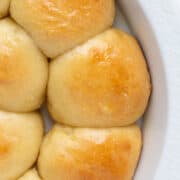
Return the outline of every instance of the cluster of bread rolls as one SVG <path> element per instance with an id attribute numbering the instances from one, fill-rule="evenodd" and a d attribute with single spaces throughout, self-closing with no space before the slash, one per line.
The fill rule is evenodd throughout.
<path id="1" fill-rule="evenodd" d="M 149 75 L 143 54 L 136 40 L 130 35 L 120 30 L 112 28 L 115 12 L 115 0 L 6 0 L 0 0 L 0 7 L 0 180 L 132 180 L 142 147 L 141 129 L 136 125 L 136 121 L 141 117 L 145 110 L 149 99 L 151 88 Z M 46 94 L 48 110 L 56 123 L 44 138 L 44 130 L 43 119 L 39 109 L 44 101 Z"/>

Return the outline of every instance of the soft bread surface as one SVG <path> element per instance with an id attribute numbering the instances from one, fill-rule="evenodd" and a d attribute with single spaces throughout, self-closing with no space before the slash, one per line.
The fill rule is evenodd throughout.
<path id="1" fill-rule="evenodd" d="M 48 57 L 55 57 L 60 54 L 76 46 L 76 45 L 85 41 L 89 38 L 103 31 L 108 27 L 112 25 L 114 17 L 115 9 L 114 0 L 23 0 L 12 0 L 10 10 L 11 15 L 15 20 L 18 23 L 26 29 L 31 35 L 37 44 Z"/>
<path id="2" fill-rule="evenodd" d="M 39 150 L 40 145 L 42 140 L 43 132 L 43 127 L 42 120 L 40 114 L 36 113 L 27 113 L 23 114 L 9 113 L 0 111 L 0 180 L 15 180 L 31 167 L 36 160 Z"/>
<path id="3" fill-rule="evenodd" d="M 8 13 L 10 2 L 10 0 L 0 0 L 0 18 L 1 18 L 7 15 Z"/>
<path id="4" fill-rule="evenodd" d="M 76 128 L 72 128 L 56 125 L 49 133 L 45 138 L 41 147 L 40 154 L 38 161 L 38 166 L 39 172 L 43 180 L 111 180 L 131 180 L 137 163 L 141 148 L 141 133 L 139 127 L 135 125 L 120 128 L 98 129 Z"/>
<path id="5" fill-rule="evenodd" d="M 83 45 L 57 58 L 50 63 L 48 90 L 48 104 L 49 110 L 54 119 L 58 122 L 74 126 L 91 127 L 111 127 L 127 125 L 136 121 L 144 112 L 147 105 L 150 93 L 150 80 L 144 57 L 135 39 L 131 36 L 119 30 L 114 29 L 110 29 L 90 40 Z"/>
<path id="6" fill-rule="evenodd" d="M 17 179 L 19 180 L 41 180 L 41 179 L 38 174 L 37 170 L 35 168 L 33 169 L 28 170 L 21 178 Z"/>
<path id="7" fill-rule="evenodd" d="M 136 122 L 143 114 L 147 106 L 151 90 L 150 77 L 143 54 L 136 40 L 129 34 L 111 27 L 115 16 L 115 0 L 0 0 L 0 180 L 133 180 L 142 147 L 141 131 Z M 43 120 L 40 112 L 33 112 L 41 107 L 47 94 L 47 105 L 52 118 L 57 122 L 43 139 L 44 131 Z"/>
<path id="8" fill-rule="evenodd" d="M 48 65 L 47 60 L 41 53 L 34 44 L 30 37 L 18 26 L 14 22 L 8 18 L 0 20 L 0 108 L 7 111 L 20 112 L 26 112 L 34 110 L 40 107 L 44 98 L 47 81 L 48 75 Z"/>

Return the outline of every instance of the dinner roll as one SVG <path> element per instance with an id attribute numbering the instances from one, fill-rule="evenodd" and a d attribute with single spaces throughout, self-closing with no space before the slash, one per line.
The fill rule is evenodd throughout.
<path id="1" fill-rule="evenodd" d="M 1 18 L 7 15 L 8 13 L 9 6 L 10 4 L 10 0 L 0 0 L 0 18 Z"/>
<path id="2" fill-rule="evenodd" d="M 0 111 L 0 180 L 15 180 L 20 176 L 28 169 L 32 166 L 36 159 L 38 154 L 40 145 L 42 140 L 43 132 L 43 126 L 41 117 L 39 113 L 28 113 L 20 114 L 5 112 Z"/>
<path id="3" fill-rule="evenodd" d="M 10 11 L 12 17 L 22 26 L 29 32 L 37 44 L 45 54 L 49 57 L 55 57 L 67 50 L 68 50 L 85 41 L 89 38 L 101 32 L 107 28 L 112 25 L 115 13 L 114 0 L 23 0 L 12 0 Z"/>
<path id="4" fill-rule="evenodd" d="M 43 180 L 111 180 L 131 180 L 133 176 L 137 163 L 141 148 L 141 134 L 140 130 L 138 126 L 134 125 L 127 127 L 118 128 L 100 129 L 76 128 L 70 128 L 56 125 L 49 133 L 45 138 L 41 147 L 40 151 L 40 155 L 38 161 L 38 166 L 39 172 Z"/>
<path id="5" fill-rule="evenodd" d="M 86 43 L 52 61 L 50 65 L 50 74 L 48 86 L 48 104 L 49 110 L 54 119 L 58 122 L 74 126 L 93 127 L 110 127 L 127 125 L 136 121 L 143 113 L 147 105 L 150 93 L 150 80 L 144 57 L 135 39 L 131 36 L 119 30 L 111 29 L 90 40 Z"/>
<path id="6" fill-rule="evenodd" d="M 18 26 L 13 22 L 7 18 L 0 21 L 0 109 L 16 112 L 26 112 L 34 110 L 40 107 L 44 98 L 47 81 L 48 75 L 48 64 L 46 59 L 36 47 L 33 42 L 27 34 Z"/>
<path id="7" fill-rule="evenodd" d="M 38 174 L 36 169 L 34 168 L 28 171 L 20 178 L 17 180 L 41 180 L 41 179 Z"/>

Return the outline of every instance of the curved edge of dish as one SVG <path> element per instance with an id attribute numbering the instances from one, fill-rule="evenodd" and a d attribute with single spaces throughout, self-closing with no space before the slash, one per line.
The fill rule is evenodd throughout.
<path id="1" fill-rule="evenodd" d="M 151 76 L 152 85 L 152 89 L 153 89 L 148 108 L 144 116 L 143 129 L 143 147 L 140 161 L 136 173 L 135 180 L 154 180 L 163 152 L 164 143 L 166 138 L 167 133 L 168 111 L 168 102 L 167 81 L 166 74 L 160 47 L 157 40 L 156 35 L 150 20 L 146 13 L 143 9 L 140 2 L 137 0 L 119 0 L 119 4 L 122 11 L 123 11 L 129 22 L 134 34 L 139 41 L 141 45 L 145 55 Z"/>

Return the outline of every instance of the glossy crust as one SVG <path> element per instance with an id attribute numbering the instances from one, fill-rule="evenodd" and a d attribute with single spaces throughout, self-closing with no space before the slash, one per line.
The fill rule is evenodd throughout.
<path id="1" fill-rule="evenodd" d="M 10 11 L 12 17 L 31 34 L 36 43 L 48 57 L 55 57 L 64 52 L 76 46 L 76 45 L 85 41 L 89 38 L 101 32 L 107 28 L 107 27 L 111 26 L 113 22 L 115 9 L 114 0 L 55 0 L 12 0 Z"/>
<path id="2" fill-rule="evenodd" d="M 44 180 L 102 180 L 131 180 L 133 176 L 135 168 L 136 167 L 141 148 L 141 134 L 140 130 L 137 125 L 133 125 L 128 127 L 116 128 L 102 129 L 72 128 L 56 125 L 49 133 L 45 138 L 40 151 L 40 155 L 38 161 L 38 166 L 39 172 L 43 179 Z"/>
<path id="3" fill-rule="evenodd" d="M 46 59 L 37 48 L 34 44 L 30 37 L 18 26 L 12 21 L 8 17 L 7 19 L 0 20 L 0 108 L 7 111 L 20 112 L 28 112 L 36 109 L 40 107 L 44 98 L 47 81 L 48 75 L 48 64 Z"/>
<path id="4" fill-rule="evenodd" d="M 147 105 L 150 93 L 150 80 L 144 57 L 135 39 L 131 36 L 119 30 L 111 29 L 90 40 L 86 43 L 52 61 L 50 65 L 50 74 L 48 86 L 48 104 L 49 110 L 54 119 L 58 122 L 74 126 L 91 127 L 111 127 L 127 125 L 136 121 L 144 112 Z"/>
<path id="5" fill-rule="evenodd" d="M 39 113 L 28 113 L 24 114 L 8 113 L 0 111 L 0 180 L 15 180 L 31 167 L 36 160 L 39 150 L 40 145 L 42 140 L 43 132 L 43 128 L 42 119 Z"/>
<path id="6" fill-rule="evenodd" d="M 41 180 L 41 179 L 38 174 L 37 170 L 34 168 L 29 170 L 22 176 L 22 177 L 17 180 Z"/>
<path id="7" fill-rule="evenodd" d="M 9 7 L 10 3 L 10 0 L 0 0 L 0 18 L 2 18 L 8 14 Z"/>

